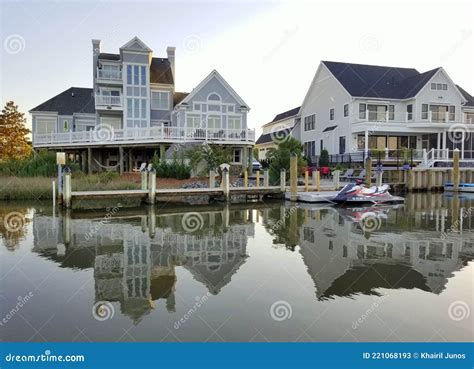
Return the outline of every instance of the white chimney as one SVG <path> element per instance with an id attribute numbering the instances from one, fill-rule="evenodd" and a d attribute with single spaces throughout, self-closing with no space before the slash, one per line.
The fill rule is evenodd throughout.
<path id="1" fill-rule="evenodd" d="M 170 63 L 171 69 L 172 69 L 173 79 L 174 83 L 176 83 L 175 66 L 175 52 L 176 48 L 171 46 L 168 46 L 166 52 L 167 50 L 167 57 Z"/>
<path id="2" fill-rule="evenodd" d="M 98 58 L 101 51 L 101 40 L 93 39 L 92 40 L 93 62 L 93 86 L 95 91 L 95 82 L 97 75 Z"/>

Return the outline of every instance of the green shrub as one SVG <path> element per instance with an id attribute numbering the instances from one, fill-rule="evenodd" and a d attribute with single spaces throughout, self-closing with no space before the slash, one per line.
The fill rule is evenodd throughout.
<path id="1" fill-rule="evenodd" d="M 156 153 L 152 159 L 153 166 L 155 169 L 158 177 L 165 178 L 186 179 L 190 178 L 191 174 L 191 166 L 185 163 L 185 161 L 181 158 L 179 158 L 175 155 L 172 161 L 164 160 L 159 160 Z"/>
<path id="2" fill-rule="evenodd" d="M 319 160 L 318 165 L 319 163 L 319 167 L 325 167 L 329 166 L 329 155 L 327 150 L 325 149 L 323 149 L 320 154 Z"/>

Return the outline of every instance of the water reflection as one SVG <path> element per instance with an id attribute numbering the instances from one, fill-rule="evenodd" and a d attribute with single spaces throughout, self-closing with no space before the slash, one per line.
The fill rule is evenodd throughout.
<path id="1" fill-rule="evenodd" d="M 442 195 L 423 196 L 411 196 L 404 206 L 360 208 L 342 208 L 302 205 L 295 207 L 289 204 L 231 206 L 219 208 L 205 208 L 198 213 L 198 226 L 191 232 L 184 224 L 185 210 L 140 210 L 141 214 L 136 211 L 121 210 L 107 221 L 95 214 L 64 213 L 54 217 L 46 211 L 36 212 L 33 217 L 34 252 L 57 262 L 62 267 L 79 269 L 94 268 L 95 301 L 119 302 L 123 314 L 138 322 L 154 309 L 158 300 L 164 300 L 168 312 L 176 311 L 177 268 L 181 267 L 189 271 L 195 280 L 205 285 L 210 294 L 218 295 L 248 259 L 247 245 L 249 237 L 254 237 L 256 224 L 261 224 L 272 239 L 275 247 L 299 253 L 314 284 L 316 300 L 325 300 L 337 297 L 353 297 L 358 294 L 378 295 L 381 289 L 417 289 L 437 294 L 445 289 L 448 279 L 474 257 L 473 220 L 465 211 L 470 208 L 470 201 L 460 198 L 449 198 Z"/>

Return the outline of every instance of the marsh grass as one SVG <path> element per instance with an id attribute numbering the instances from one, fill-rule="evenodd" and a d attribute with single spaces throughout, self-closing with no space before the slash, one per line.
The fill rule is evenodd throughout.
<path id="1" fill-rule="evenodd" d="M 52 199 L 52 181 L 56 178 L 46 177 L 13 177 L 15 176 L 3 177 L 0 176 L 0 200 L 39 200 Z M 89 175 L 77 174 L 73 174 L 72 181 L 72 191 L 110 190 L 139 189 L 141 185 L 132 181 L 120 178 L 116 173 L 105 172 L 99 174 Z"/>

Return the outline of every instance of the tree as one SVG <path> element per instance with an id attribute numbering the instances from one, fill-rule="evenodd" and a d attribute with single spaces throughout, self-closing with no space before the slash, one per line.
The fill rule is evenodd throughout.
<path id="1" fill-rule="evenodd" d="M 217 172 L 222 180 L 222 175 L 221 171 L 219 167 L 221 164 L 228 163 L 232 162 L 232 152 L 230 148 L 218 145 L 210 144 L 204 144 L 196 147 L 192 149 L 187 152 L 187 157 L 189 158 L 191 167 L 196 168 L 198 167 L 199 163 L 204 162 L 206 167 L 206 175 L 212 170 Z"/>
<path id="2" fill-rule="evenodd" d="M 319 161 L 319 167 L 325 167 L 329 166 L 329 155 L 327 150 L 325 149 L 323 149 L 320 154 Z"/>
<path id="3" fill-rule="evenodd" d="M 0 160 L 9 159 L 21 159 L 27 157 L 31 152 L 31 148 L 26 137 L 31 131 L 25 127 L 26 120 L 24 114 L 18 111 L 18 106 L 12 101 L 6 102 L 6 104 L 0 115 Z"/>
<path id="4" fill-rule="evenodd" d="M 290 160 L 291 155 L 298 155 L 298 173 L 300 173 L 304 165 L 306 165 L 306 161 L 303 158 L 303 147 L 301 143 L 297 140 L 290 136 L 288 139 L 278 144 L 277 148 L 270 148 L 267 154 L 270 164 L 269 168 L 270 182 L 274 185 L 278 184 L 280 180 L 280 173 L 281 169 L 286 169 L 287 180 L 289 178 Z"/>

